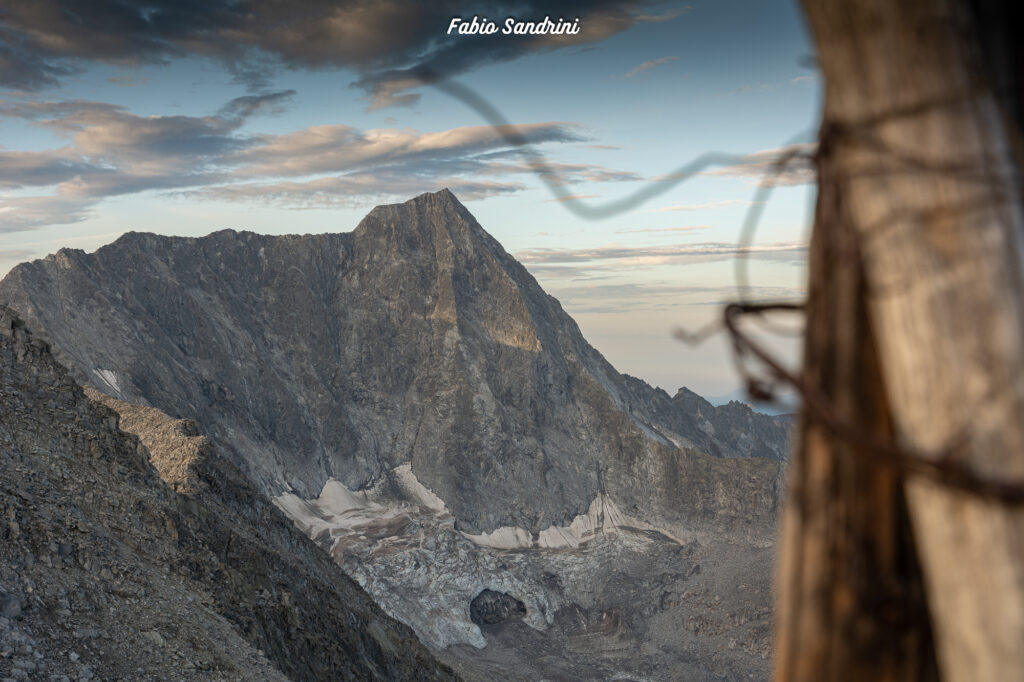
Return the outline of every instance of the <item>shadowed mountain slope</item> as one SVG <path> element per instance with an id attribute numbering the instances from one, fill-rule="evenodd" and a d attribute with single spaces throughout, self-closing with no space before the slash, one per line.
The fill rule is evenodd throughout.
<path id="1" fill-rule="evenodd" d="M 446 680 L 455 676 L 436 662 L 408 628 L 385 615 L 315 544 L 306 538 L 188 423 L 177 422 L 148 407 L 143 419 L 127 418 L 143 440 L 120 429 L 118 413 L 88 398 L 51 354 L 46 343 L 32 336 L 9 308 L 0 306 L 0 504 L 4 514 L 0 535 L 0 677 L 134 679 L 211 679 L 256 680 L 315 679 Z M 183 492 L 174 492 L 150 464 L 150 447 L 159 451 L 158 466 Z M 115 408 L 131 411 L 131 407 L 104 397 Z"/>

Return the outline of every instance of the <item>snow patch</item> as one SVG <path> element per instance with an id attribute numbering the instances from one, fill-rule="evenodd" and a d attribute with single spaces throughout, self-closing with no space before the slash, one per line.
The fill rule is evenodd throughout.
<path id="1" fill-rule="evenodd" d="M 327 548 L 336 562 L 372 596 L 385 612 L 410 626 L 424 643 L 441 649 L 460 644 L 481 648 L 488 644 L 479 627 L 470 620 L 469 603 L 485 589 L 512 594 L 528 607 L 524 623 L 540 631 L 552 625 L 556 611 L 566 602 L 562 587 L 549 583 L 550 570 L 538 571 L 538 565 L 576 565 L 587 557 L 586 551 L 572 551 L 589 541 L 614 536 L 614 543 L 650 542 L 626 530 L 657 531 L 676 542 L 684 543 L 662 530 L 626 515 L 606 494 L 597 495 L 585 514 L 577 515 L 567 526 L 552 526 L 538 533 L 510 526 L 474 536 L 455 529 L 455 519 L 441 498 L 419 481 L 408 462 L 384 474 L 371 488 L 355 492 L 334 478 L 328 479 L 317 499 L 306 500 L 286 491 L 272 500 L 302 532 Z M 530 552 L 505 552 L 524 549 Z"/>
<path id="2" fill-rule="evenodd" d="M 399 488 L 410 500 L 439 513 L 450 513 L 443 500 L 420 482 L 412 471 L 411 463 L 405 463 L 391 471 L 395 481 Z"/>
<path id="3" fill-rule="evenodd" d="M 273 498 L 273 503 L 284 512 L 303 533 L 316 540 L 325 535 L 337 535 L 339 531 L 352 531 L 375 522 L 392 518 L 404 510 L 399 507 L 390 507 L 371 500 L 366 492 L 353 492 L 334 478 L 330 478 L 325 484 L 319 497 L 314 500 L 304 500 L 290 491 Z"/>
<path id="4" fill-rule="evenodd" d="M 498 549 L 574 549 L 601 534 L 610 534 L 625 529 L 657 532 L 680 544 L 685 544 L 681 539 L 662 529 L 625 514 L 606 494 L 599 494 L 593 501 L 585 514 L 578 515 L 566 526 L 551 526 L 537 534 L 536 539 L 527 529 L 505 526 L 488 533 L 464 535 L 478 545 Z"/>
<path id="5" fill-rule="evenodd" d="M 385 612 L 411 626 L 425 643 L 440 648 L 464 643 L 481 649 L 487 642 L 478 626 L 470 621 L 469 602 L 485 588 L 515 594 L 527 605 L 526 623 L 539 630 L 550 626 L 560 602 L 544 585 L 511 574 L 489 549 L 475 545 L 454 528 L 454 520 L 443 501 L 416 478 L 408 463 L 387 472 L 372 488 L 354 492 L 335 479 L 328 479 L 317 499 L 306 500 L 286 491 L 272 500 L 304 534 L 330 548 L 331 557 L 375 599 Z"/>
<path id="6" fill-rule="evenodd" d="M 99 368 L 93 370 L 97 377 L 107 385 L 118 396 L 122 395 L 121 389 L 115 372 L 107 369 L 97 369 Z"/>

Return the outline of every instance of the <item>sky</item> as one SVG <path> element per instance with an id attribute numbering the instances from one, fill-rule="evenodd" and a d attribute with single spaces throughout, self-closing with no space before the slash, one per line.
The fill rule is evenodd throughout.
<path id="1" fill-rule="evenodd" d="M 277 2 L 273 0 L 155 0 L 151 2 L 40 0 L 0 5 L 0 277 L 16 264 L 69 247 L 91 251 L 131 230 L 195 237 L 226 228 L 271 234 L 349 232 L 372 207 L 448 187 L 492 234 L 578 322 L 585 336 L 616 368 L 674 393 L 682 385 L 712 397 L 730 393 L 740 385 L 727 342 L 721 333 L 692 348 L 673 338 L 674 329 L 695 330 L 720 318 L 722 302 L 738 298 L 735 259 L 741 227 L 749 210 L 762 213 L 746 262 L 750 298 L 796 300 L 805 294 L 805 257 L 815 191 L 809 163 L 821 101 L 821 82 L 806 29 L 795 2 L 775 0 L 526 2 L 477 4 L 466 2 Z M 577 35 L 501 35 L 509 16 L 521 21 L 578 20 Z M 496 21 L 500 33 L 484 36 L 446 33 L 453 16 L 469 21 L 475 16 Z M 791 362 L 799 354 L 793 337 L 770 341 Z M 780 157 L 790 162 L 766 180 Z M 494 129 L 495 115 L 512 128 Z"/>

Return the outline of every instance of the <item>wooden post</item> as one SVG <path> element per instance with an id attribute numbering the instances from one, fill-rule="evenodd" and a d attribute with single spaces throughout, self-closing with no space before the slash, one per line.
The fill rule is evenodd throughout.
<path id="1" fill-rule="evenodd" d="M 802 419 L 798 446 L 791 459 L 788 500 L 782 521 L 777 574 L 775 633 L 775 675 L 778 680 L 809 682 L 846 680 L 901 681 L 934 679 L 936 672 L 923 586 L 915 555 L 901 480 L 896 470 L 879 466 L 853 443 L 844 442 L 805 414 Z M 883 440 L 893 435 L 866 305 L 864 272 L 856 251 L 856 240 L 826 153 L 820 155 L 818 203 L 810 256 L 810 279 L 804 365 L 804 378 L 825 396 L 840 417 Z"/>
<path id="2" fill-rule="evenodd" d="M 881 435 L 890 428 L 896 442 L 915 451 L 939 453 L 959 442 L 956 456 L 981 474 L 1024 481 L 1024 250 L 1019 177 L 1011 155 L 1005 118 L 983 74 L 983 61 L 967 4 L 956 0 L 804 0 L 805 12 L 816 40 L 827 91 L 819 157 L 819 200 L 814 237 L 805 373 L 833 402 L 839 415 Z M 897 481 L 804 418 L 780 549 L 776 679 L 925 679 L 931 675 L 927 622 L 916 597 L 914 547 L 906 534 L 907 509 L 923 577 L 939 672 L 947 680 L 1024 680 L 1024 510 L 914 477 L 905 482 L 905 504 Z M 874 605 L 861 570 L 876 571 L 884 601 Z M 894 622 L 897 641 L 876 639 Z M 889 577 L 901 582 L 887 589 Z"/>

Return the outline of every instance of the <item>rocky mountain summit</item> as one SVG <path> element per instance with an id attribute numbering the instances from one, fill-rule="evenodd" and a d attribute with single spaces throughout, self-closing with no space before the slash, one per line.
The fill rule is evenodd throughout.
<path id="1" fill-rule="evenodd" d="M 453 510 L 461 529 L 479 533 L 510 525 L 536 531 L 583 514 L 601 491 L 611 494 L 621 505 L 671 523 L 702 519 L 768 519 L 774 500 L 763 480 L 741 496 L 722 498 L 715 488 L 765 474 L 765 467 L 705 458 L 766 455 L 779 459 L 785 447 L 785 428 L 764 428 L 757 445 L 739 442 L 711 405 L 676 399 L 619 373 L 585 341 L 575 323 L 447 190 L 372 210 L 352 233 L 276 237 L 224 230 L 199 239 L 130 233 L 92 254 L 64 248 L 54 256 L 18 266 L 0 283 L 0 299 L 21 312 L 29 325 L 50 340 L 77 380 L 127 402 L 151 405 L 167 413 L 196 420 L 210 436 L 232 450 L 238 463 L 267 495 L 287 491 L 313 498 L 332 476 L 351 489 L 363 489 L 403 462 Z M 750 413 L 749 420 L 773 425 L 775 418 Z"/>
<path id="2" fill-rule="evenodd" d="M 189 421 L 184 435 L 203 433 L 251 482 L 259 505 L 272 502 L 368 591 L 387 613 L 406 623 L 444 660 L 470 679 L 577 679 L 622 677 L 709 679 L 766 674 L 771 531 L 788 420 L 759 414 L 737 403 L 716 408 L 684 388 L 675 397 L 616 371 L 582 336 L 576 324 L 448 191 L 374 209 L 351 233 L 278 237 L 226 230 L 197 239 L 130 233 L 90 255 L 74 249 L 16 267 L 0 284 L 0 296 L 45 337 L 76 380 L 116 400 L 125 423 L 150 424 L 146 409 Z M 151 451 L 176 489 L 186 492 L 203 487 L 193 472 L 206 459 L 181 447 L 167 457 L 154 441 Z"/>
<path id="3" fill-rule="evenodd" d="M 294 532 L 292 525 L 195 431 L 195 424 L 169 418 L 153 408 L 136 408 L 94 393 L 112 408 L 91 400 L 52 357 L 47 344 L 31 335 L 9 308 L 0 306 L 0 561 L 0 679 L 213 679 L 236 680 L 332 679 L 455 679 L 453 674 L 432 658 L 407 627 L 391 619 L 310 541 Z"/>

